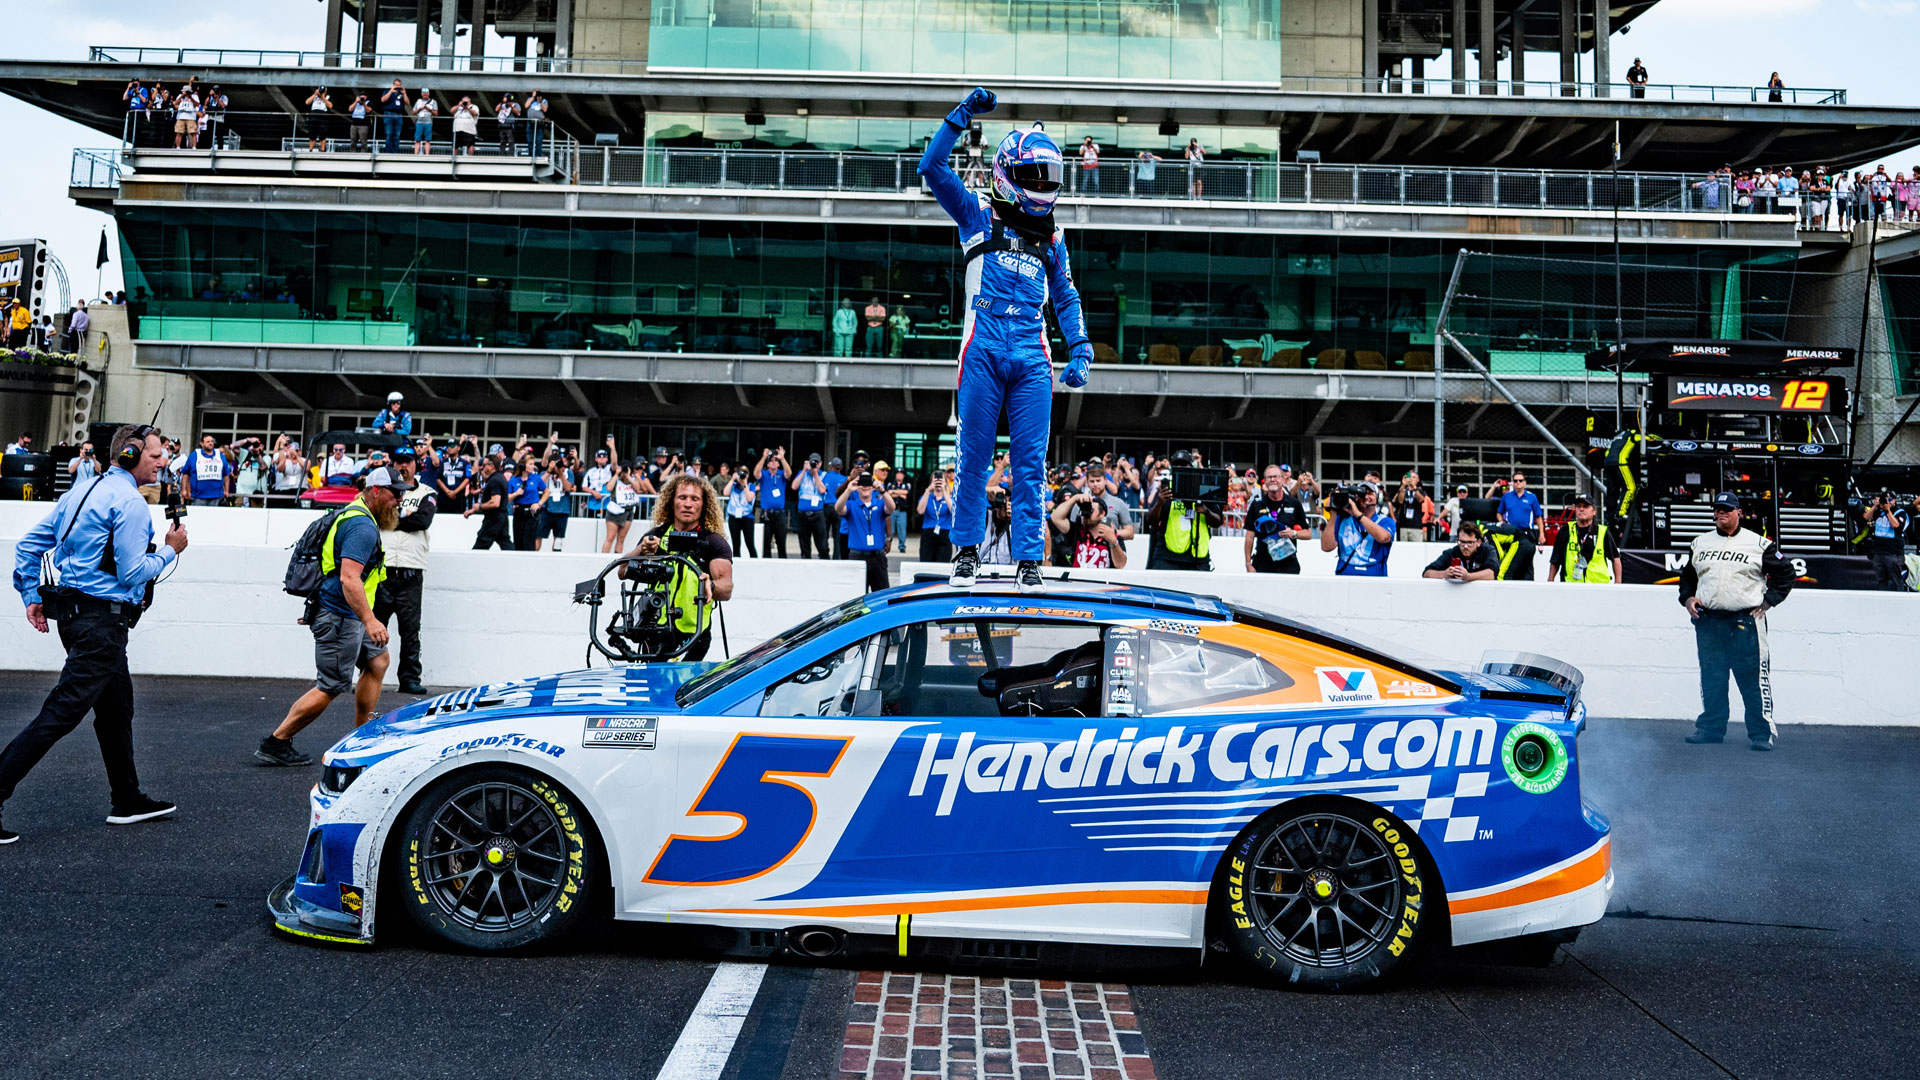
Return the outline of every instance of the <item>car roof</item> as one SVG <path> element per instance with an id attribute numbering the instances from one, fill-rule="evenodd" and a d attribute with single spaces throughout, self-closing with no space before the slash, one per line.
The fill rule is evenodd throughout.
<path id="1" fill-rule="evenodd" d="M 1223 621 L 1232 620 L 1232 609 L 1218 597 L 1163 588 L 1091 580 L 1075 581 L 1068 576 L 1048 581 L 1043 591 L 1023 594 L 1012 576 L 982 576 L 976 586 L 964 591 L 949 587 L 945 575 L 921 574 L 911 583 L 869 595 L 869 605 L 882 602 L 890 606 L 921 601 L 952 600 L 970 597 L 997 600 L 1020 600 L 1030 604 L 1067 599 L 1079 603 L 1126 606 Z"/>

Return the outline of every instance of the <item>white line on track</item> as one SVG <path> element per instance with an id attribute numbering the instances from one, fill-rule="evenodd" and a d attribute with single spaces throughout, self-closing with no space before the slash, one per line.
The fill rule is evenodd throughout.
<path id="1" fill-rule="evenodd" d="M 766 965 L 723 963 L 718 966 L 703 994 L 690 1015 L 656 1080 L 715 1080 L 724 1069 L 766 972 Z"/>

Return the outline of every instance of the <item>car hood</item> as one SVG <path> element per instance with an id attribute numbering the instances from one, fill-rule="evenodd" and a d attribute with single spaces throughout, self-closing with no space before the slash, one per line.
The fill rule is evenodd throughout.
<path id="1" fill-rule="evenodd" d="M 684 662 L 582 670 L 474 687 L 411 703 L 359 728 L 334 748 L 339 754 L 392 748 L 395 740 L 409 736 L 528 714 L 565 711 L 670 713 L 680 711 L 674 696 L 678 688 L 716 664 Z"/>

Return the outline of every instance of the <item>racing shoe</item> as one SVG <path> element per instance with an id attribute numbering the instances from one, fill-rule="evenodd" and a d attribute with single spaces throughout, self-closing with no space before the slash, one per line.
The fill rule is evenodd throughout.
<path id="1" fill-rule="evenodd" d="M 1016 573 L 1019 591 L 1023 593 L 1030 593 L 1039 591 L 1044 588 L 1045 582 L 1039 568 L 1038 562 L 1031 560 L 1022 560 L 1017 564 Z"/>
<path id="2" fill-rule="evenodd" d="M 312 765 L 313 759 L 293 747 L 290 740 L 282 740 L 270 735 L 262 740 L 254 755 L 258 760 L 267 765 L 292 767 Z"/>
<path id="3" fill-rule="evenodd" d="M 976 584 L 979 567 L 979 554 L 977 546 L 971 545 L 960 548 L 954 558 L 949 579 L 950 586 L 957 588 L 971 588 Z"/>
<path id="4" fill-rule="evenodd" d="M 1776 749 L 1773 737 L 1769 735 L 1750 739 L 1750 748 L 1754 751 L 1768 752 Z"/>
<path id="5" fill-rule="evenodd" d="M 1702 731 L 1696 729 L 1693 733 L 1689 734 L 1684 741 L 1689 744 L 1718 744 L 1724 742 L 1724 736 Z"/>
<path id="6" fill-rule="evenodd" d="M 106 820 L 108 825 L 127 825 L 172 815 L 177 807 L 171 803 L 153 799 L 143 794 L 137 794 L 127 801 L 114 803 Z"/>

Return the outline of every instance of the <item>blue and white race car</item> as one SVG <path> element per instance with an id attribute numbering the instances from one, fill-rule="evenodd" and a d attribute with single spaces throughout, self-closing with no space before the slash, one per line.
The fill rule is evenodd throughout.
<path id="1" fill-rule="evenodd" d="M 1033 596 L 987 582 L 968 592 L 921 582 L 845 602 L 725 663 L 644 665 L 579 671 L 464 690 L 397 709 L 327 751 L 299 871 L 268 898 L 277 926 L 304 936 L 369 944 L 384 919 L 411 921 L 449 944 L 486 951 L 531 946 L 601 917 L 714 927 L 743 950 L 821 956 L 882 947 L 901 956 L 1033 957 L 1063 945 L 1161 946 L 1194 952 L 1221 941 L 1271 978 L 1297 986 L 1354 987 L 1383 978 L 1424 948 L 1505 938 L 1561 939 L 1603 915 L 1612 887 L 1608 821 L 1580 798 L 1575 740 L 1585 721 L 1577 671 L 1538 656 L 1497 659 L 1475 672 L 1429 671 L 1286 619 L 1182 592 L 1094 583 L 1061 583 Z"/>

